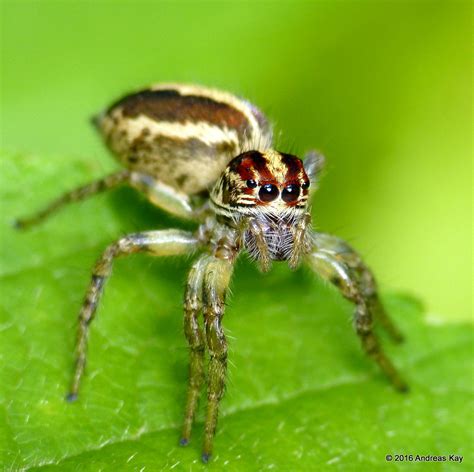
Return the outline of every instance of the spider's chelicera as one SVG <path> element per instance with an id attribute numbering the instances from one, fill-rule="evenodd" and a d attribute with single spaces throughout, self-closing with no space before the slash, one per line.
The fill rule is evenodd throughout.
<path id="1" fill-rule="evenodd" d="M 199 225 L 195 233 L 176 229 L 149 231 L 127 235 L 109 246 L 96 263 L 79 317 L 75 371 L 68 400 L 76 400 L 86 361 L 88 329 L 93 318 L 115 258 L 140 252 L 156 256 L 178 255 L 198 251 L 198 255 L 189 273 L 184 299 L 184 329 L 190 352 L 189 383 L 180 445 L 188 444 L 201 389 L 207 378 L 207 403 L 204 444 L 202 458 L 207 463 L 211 454 L 220 401 L 226 388 L 227 344 L 222 325 L 225 298 L 236 258 L 245 251 L 258 263 L 262 271 L 269 270 L 273 261 L 286 261 L 293 270 L 303 262 L 337 287 L 344 296 L 355 304 L 354 326 L 365 351 L 379 365 L 397 390 L 404 391 L 408 387 L 381 348 L 372 326 L 375 318 L 397 342 L 402 337 L 380 304 L 373 275 L 355 251 L 340 238 L 312 230 L 309 208 L 310 195 L 315 191 L 324 159 L 318 152 L 310 152 L 304 159 L 272 149 L 272 130 L 265 116 L 252 104 L 225 92 L 192 85 L 161 84 L 120 99 L 93 121 L 108 145 L 125 169 L 67 193 L 33 216 L 17 221 L 18 227 L 25 228 L 41 221 L 66 203 L 77 201 L 118 185 L 127 184 L 140 191 L 155 205 L 177 216 L 196 221 Z M 205 376 L 205 350 L 210 356 Z M 198 319 L 203 314 L 203 327 Z"/>

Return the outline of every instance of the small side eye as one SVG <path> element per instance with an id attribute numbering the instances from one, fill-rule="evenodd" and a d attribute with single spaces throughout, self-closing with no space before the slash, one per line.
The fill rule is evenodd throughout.
<path id="1" fill-rule="evenodd" d="M 309 181 L 305 181 L 301 186 L 302 189 L 305 190 L 309 188 L 310 186 L 310 181 L 308 180 Z"/>
<path id="2" fill-rule="evenodd" d="M 257 187 L 257 185 L 258 185 L 256 181 L 252 179 L 248 179 L 246 183 L 248 188 L 252 188 L 252 189 Z"/>
<path id="3" fill-rule="evenodd" d="M 295 202 L 298 198 L 300 193 L 300 189 L 299 185 L 294 184 L 290 184 L 285 187 L 282 192 L 282 197 L 283 201 L 288 202 L 286 203 Z"/>
<path id="4" fill-rule="evenodd" d="M 265 202 L 269 202 L 274 200 L 278 197 L 279 193 L 278 189 L 275 185 L 271 184 L 266 184 L 261 187 L 259 193 L 259 199 Z"/>

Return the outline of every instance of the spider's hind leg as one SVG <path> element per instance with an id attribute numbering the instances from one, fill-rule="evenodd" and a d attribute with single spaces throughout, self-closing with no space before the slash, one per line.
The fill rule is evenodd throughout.
<path id="1" fill-rule="evenodd" d="M 15 227 L 19 229 L 27 229 L 42 222 L 68 204 L 81 201 L 102 192 L 124 185 L 128 185 L 142 193 L 151 203 L 176 216 L 188 219 L 193 219 L 200 216 L 199 209 L 195 210 L 192 207 L 188 196 L 179 192 L 175 189 L 144 173 L 126 170 L 121 170 L 85 185 L 79 187 L 70 191 L 66 192 L 35 213 L 27 217 L 17 219 L 14 223 Z"/>
<path id="2" fill-rule="evenodd" d="M 110 189 L 120 186 L 128 181 L 130 172 L 126 169 L 109 175 L 85 185 L 76 188 L 63 194 L 35 213 L 27 217 L 17 219 L 14 223 L 15 227 L 19 229 L 27 229 L 41 223 L 53 214 L 68 204 L 81 201 L 92 196 Z"/>
<path id="3" fill-rule="evenodd" d="M 341 292 L 343 296 L 355 304 L 354 327 L 361 340 L 364 350 L 379 366 L 391 381 L 395 388 L 400 391 L 407 391 L 408 387 L 396 368 L 383 351 L 373 329 L 373 317 L 375 316 L 394 339 L 401 340 L 401 335 L 384 310 L 378 298 L 374 277 L 362 261 L 359 255 L 348 245 L 338 238 L 326 234 L 318 233 L 314 236 L 316 249 L 308 258 L 309 264 L 317 273 L 335 285 Z"/>

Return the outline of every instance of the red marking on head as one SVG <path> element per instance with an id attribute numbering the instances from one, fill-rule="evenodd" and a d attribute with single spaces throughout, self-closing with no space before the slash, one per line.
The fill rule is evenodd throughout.
<path id="1" fill-rule="evenodd" d="M 282 162 L 287 168 L 287 172 L 285 178 L 285 186 L 291 184 L 301 184 L 301 179 L 308 180 L 304 168 L 303 163 L 300 159 L 295 156 L 289 154 L 281 153 L 282 158 Z"/>
<path id="2" fill-rule="evenodd" d="M 229 165 L 234 172 L 238 173 L 242 180 L 247 180 L 252 179 L 267 183 L 268 182 L 273 182 L 274 178 L 267 166 L 267 161 L 260 151 L 248 151 L 233 159 Z"/>
<path id="3" fill-rule="evenodd" d="M 239 162 L 235 169 L 237 173 L 238 173 L 242 180 L 246 180 L 255 179 L 255 174 L 253 166 L 253 162 L 251 158 L 247 157 L 245 157 Z"/>

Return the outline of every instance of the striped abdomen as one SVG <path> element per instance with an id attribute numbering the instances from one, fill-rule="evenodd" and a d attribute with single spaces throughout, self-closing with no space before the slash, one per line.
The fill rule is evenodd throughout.
<path id="1" fill-rule="evenodd" d="M 161 84 L 125 97 L 115 103 L 96 119 L 96 123 L 108 146 L 127 168 L 145 173 L 187 194 L 195 194 L 207 190 L 219 177 L 231 159 L 245 150 L 256 149 L 266 150 L 271 144 L 271 128 L 265 116 L 250 103 L 228 93 L 193 85 Z"/>

